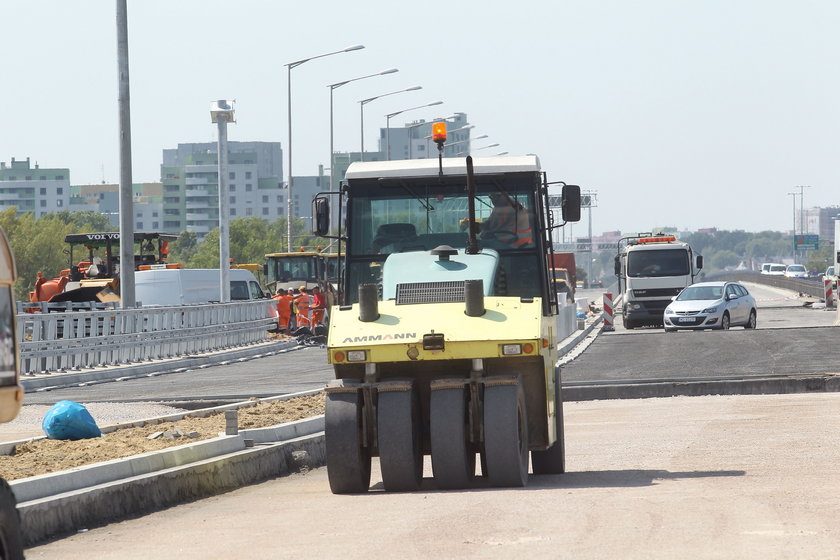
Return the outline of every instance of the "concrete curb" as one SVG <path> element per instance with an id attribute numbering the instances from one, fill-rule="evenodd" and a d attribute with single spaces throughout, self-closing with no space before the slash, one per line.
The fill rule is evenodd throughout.
<path id="1" fill-rule="evenodd" d="M 33 377 L 29 376 L 21 378 L 21 384 L 26 392 L 30 392 L 87 383 L 96 383 L 134 377 L 219 365 L 234 361 L 248 360 L 289 350 L 298 346 L 295 340 L 266 343 L 233 350 L 165 360 L 158 360 L 141 364 L 118 366 L 105 366 L 98 370 L 80 372 L 52 373 Z"/>
<path id="2" fill-rule="evenodd" d="M 600 314 L 590 320 L 584 329 L 580 330 L 566 338 L 558 344 L 558 356 L 561 358 L 567 354 L 572 350 L 591 333 L 594 329 L 604 318 Z"/>
<path id="3" fill-rule="evenodd" d="M 683 396 L 785 394 L 804 393 L 840 392 L 840 375 L 810 375 L 808 376 L 767 377 L 759 378 L 679 381 L 675 380 L 649 381 L 641 381 L 633 383 L 613 383 L 566 385 L 562 387 L 564 401 L 579 401 L 625 399 L 658 398 Z"/>
<path id="4" fill-rule="evenodd" d="M 30 546 L 54 537 L 91 527 L 104 525 L 130 516 L 134 516 L 187 501 L 205 497 L 297 471 L 304 471 L 325 464 L 325 451 L 324 436 L 322 432 L 283 442 L 248 448 L 225 455 L 163 470 L 27 502 L 18 505 L 25 546 Z"/>
<path id="5" fill-rule="evenodd" d="M 267 428 L 242 430 L 236 435 L 218 437 L 120 459 L 102 462 L 55 473 L 46 474 L 9 482 L 19 504 L 42 499 L 73 491 L 185 465 L 232 453 L 246 449 L 245 439 L 249 439 L 256 443 L 279 442 L 309 435 L 324 430 L 324 415 Z"/>

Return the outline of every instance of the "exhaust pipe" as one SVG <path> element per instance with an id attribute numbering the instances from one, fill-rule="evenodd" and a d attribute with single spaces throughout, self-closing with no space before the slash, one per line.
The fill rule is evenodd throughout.
<path id="1" fill-rule="evenodd" d="M 466 308 L 465 315 L 472 317 L 478 317 L 485 314 L 483 287 L 483 279 L 465 280 L 464 285 Z"/>
<path id="2" fill-rule="evenodd" d="M 363 284 L 359 286 L 359 302 L 360 314 L 359 319 L 363 322 L 372 322 L 378 319 L 380 315 L 378 312 L 378 288 L 377 284 Z"/>

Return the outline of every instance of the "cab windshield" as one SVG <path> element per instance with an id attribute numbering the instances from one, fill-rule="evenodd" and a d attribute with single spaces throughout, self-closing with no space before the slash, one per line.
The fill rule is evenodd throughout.
<path id="1" fill-rule="evenodd" d="M 381 284 L 383 266 L 389 254 L 417 251 L 428 252 L 442 245 L 464 250 L 468 243 L 469 202 L 464 177 L 421 177 L 396 180 L 365 180 L 351 181 L 348 188 L 347 225 L 347 267 L 345 285 L 348 302 L 355 302 L 359 284 Z M 482 249 L 493 249 L 499 253 L 500 276 L 494 287 L 494 295 L 539 296 L 545 256 L 536 232 L 540 231 L 535 215 L 538 175 L 530 173 L 502 177 L 476 176 L 475 214 L 478 245 Z"/>
<path id="2" fill-rule="evenodd" d="M 690 266 L 688 252 L 684 249 L 662 249 L 658 250 L 636 251 L 629 253 L 627 268 L 629 277 L 655 277 L 680 276 L 690 274 Z"/>

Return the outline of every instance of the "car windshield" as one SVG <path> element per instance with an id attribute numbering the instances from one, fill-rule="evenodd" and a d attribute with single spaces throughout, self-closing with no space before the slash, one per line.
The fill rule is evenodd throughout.
<path id="1" fill-rule="evenodd" d="M 802 265 L 791 265 L 788 267 L 788 271 L 793 272 L 804 272 L 806 268 Z"/>
<path id="2" fill-rule="evenodd" d="M 720 299 L 723 294 L 723 286 L 690 286 L 682 291 L 677 298 L 678 301 L 714 300 Z"/>
<path id="3" fill-rule="evenodd" d="M 771 266 L 771 271 L 784 272 L 786 268 L 784 265 L 773 265 L 775 266 Z"/>

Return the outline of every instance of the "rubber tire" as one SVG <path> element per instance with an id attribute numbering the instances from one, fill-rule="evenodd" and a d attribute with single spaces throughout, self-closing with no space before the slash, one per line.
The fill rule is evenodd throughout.
<path id="1" fill-rule="evenodd" d="M 625 329 L 632 330 L 638 325 L 633 321 L 632 320 L 624 319 L 623 321 L 623 325 Z"/>
<path id="2" fill-rule="evenodd" d="M 744 326 L 745 329 L 753 329 L 757 328 L 757 312 L 753 309 L 750 313 L 747 323 Z"/>
<path id="3" fill-rule="evenodd" d="M 413 491 L 419 489 L 423 472 L 423 457 L 420 414 L 416 391 L 413 385 L 411 390 L 401 391 L 379 391 L 378 396 L 377 416 L 378 444 L 383 485 L 386 491 Z"/>
<path id="4" fill-rule="evenodd" d="M 729 330 L 730 326 L 731 326 L 730 319 L 728 312 L 724 312 L 721 319 L 720 330 Z"/>
<path id="5" fill-rule="evenodd" d="M 565 473 L 565 442 L 563 416 L 563 405 L 561 389 L 561 375 L 560 377 L 559 367 L 555 375 L 555 423 L 557 438 L 555 442 L 549 449 L 541 451 L 531 451 L 531 465 L 533 474 L 560 474 Z"/>
<path id="6" fill-rule="evenodd" d="M 325 411 L 325 440 L 327 471 L 331 491 L 335 494 L 360 493 L 367 492 L 370 486 L 371 466 L 371 458 L 369 450 L 363 446 L 362 421 L 362 391 L 348 393 L 327 393 Z"/>
<path id="7" fill-rule="evenodd" d="M 673 333 L 677 331 L 677 329 L 675 328 L 664 328 L 664 332 L 667 333 Z"/>
<path id="8" fill-rule="evenodd" d="M 436 485 L 442 489 L 459 489 L 471 487 L 475 480 L 475 451 L 470 447 L 469 434 L 467 391 L 465 386 L 458 388 L 439 389 L 431 391 L 430 406 L 430 435 L 432 468 Z"/>
<path id="9" fill-rule="evenodd" d="M 528 476 L 528 437 L 526 405 L 521 380 L 515 385 L 486 386 L 484 392 L 484 452 L 487 468 L 487 480 L 491 486 L 502 487 L 522 487 L 526 485 Z"/>
<path id="10" fill-rule="evenodd" d="M 0 479 L 0 558 L 7 560 L 20 560 L 24 559 L 22 538 L 19 514 L 16 507 L 16 499 L 7 481 Z"/>

